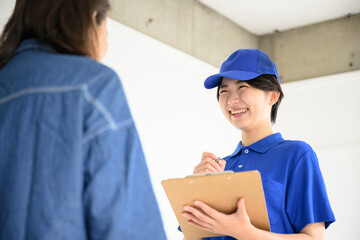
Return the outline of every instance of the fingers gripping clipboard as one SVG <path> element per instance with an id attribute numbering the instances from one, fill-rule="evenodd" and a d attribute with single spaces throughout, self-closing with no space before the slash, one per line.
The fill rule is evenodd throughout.
<path id="1" fill-rule="evenodd" d="M 218 174 L 214 175 L 190 176 L 183 178 L 163 180 L 162 184 L 183 233 L 186 238 L 201 238 L 205 237 L 222 236 L 198 228 L 187 223 L 188 219 L 181 215 L 184 205 L 190 205 L 196 207 L 193 203 L 196 200 L 200 200 L 219 211 L 228 214 L 235 212 L 237 209 L 237 203 L 240 197 L 244 197 L 247 212 L 253 225 L 258 228 L 270 231 L 270 227 L 260 173 L 257 171 L 245 171 L 245 172 Z"/>

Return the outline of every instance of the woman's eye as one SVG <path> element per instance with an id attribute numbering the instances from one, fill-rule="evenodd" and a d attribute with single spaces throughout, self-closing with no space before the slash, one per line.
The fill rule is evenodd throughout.
<path id="1" fill-rule="evenodd" d="M 239 86 L 238 89 L 245 88 L 247 86 Z"/>
<path id="2" fill-rule="evenodd" d="M 227 90 L 222 90 L 218 93 L 222 94 L 227 92 Z"/>

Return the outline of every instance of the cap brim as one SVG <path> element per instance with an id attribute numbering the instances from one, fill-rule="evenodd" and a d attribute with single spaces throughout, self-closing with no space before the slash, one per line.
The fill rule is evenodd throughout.
<path id="1" fill-rule="evenodd" d="M 225 77 L 233 79 L 242 81 L 246 81 L 257 77 L 261 75 L 263 73 L 251 72 L 234 70 L 233 71 L 229 71 L 220 73 L 210 76 L 204 81 L 204 85 L 206 89 L 210 89 L 218 86 L 219 83 L 222 77 Z"/>

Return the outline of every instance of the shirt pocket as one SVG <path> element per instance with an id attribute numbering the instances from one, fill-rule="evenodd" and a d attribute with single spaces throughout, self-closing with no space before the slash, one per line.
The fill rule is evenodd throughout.
<path id="1" fill-rule="evenodd" d="M 266 178 L 262 178 L 262 180 L 266 202 L 270 225 L 271 225 L 275 224 L 278 220 L 279 216 L 281 215 L 280 210 L 283 200 L 282 195 L 282 188 L 283 188 L 282 184 L 270 179 Z"/>

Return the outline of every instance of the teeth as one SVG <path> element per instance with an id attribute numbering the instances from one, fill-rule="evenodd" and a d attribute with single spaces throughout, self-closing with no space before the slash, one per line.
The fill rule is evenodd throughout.
<path id="1" fill-rule="evenodd" d="M 239 109 L 241 110 L 231 111 L 231 114 L 235 115 L 233 114 L 238 114 L 243 113 L 247 111 L 246 109 Z"/>

